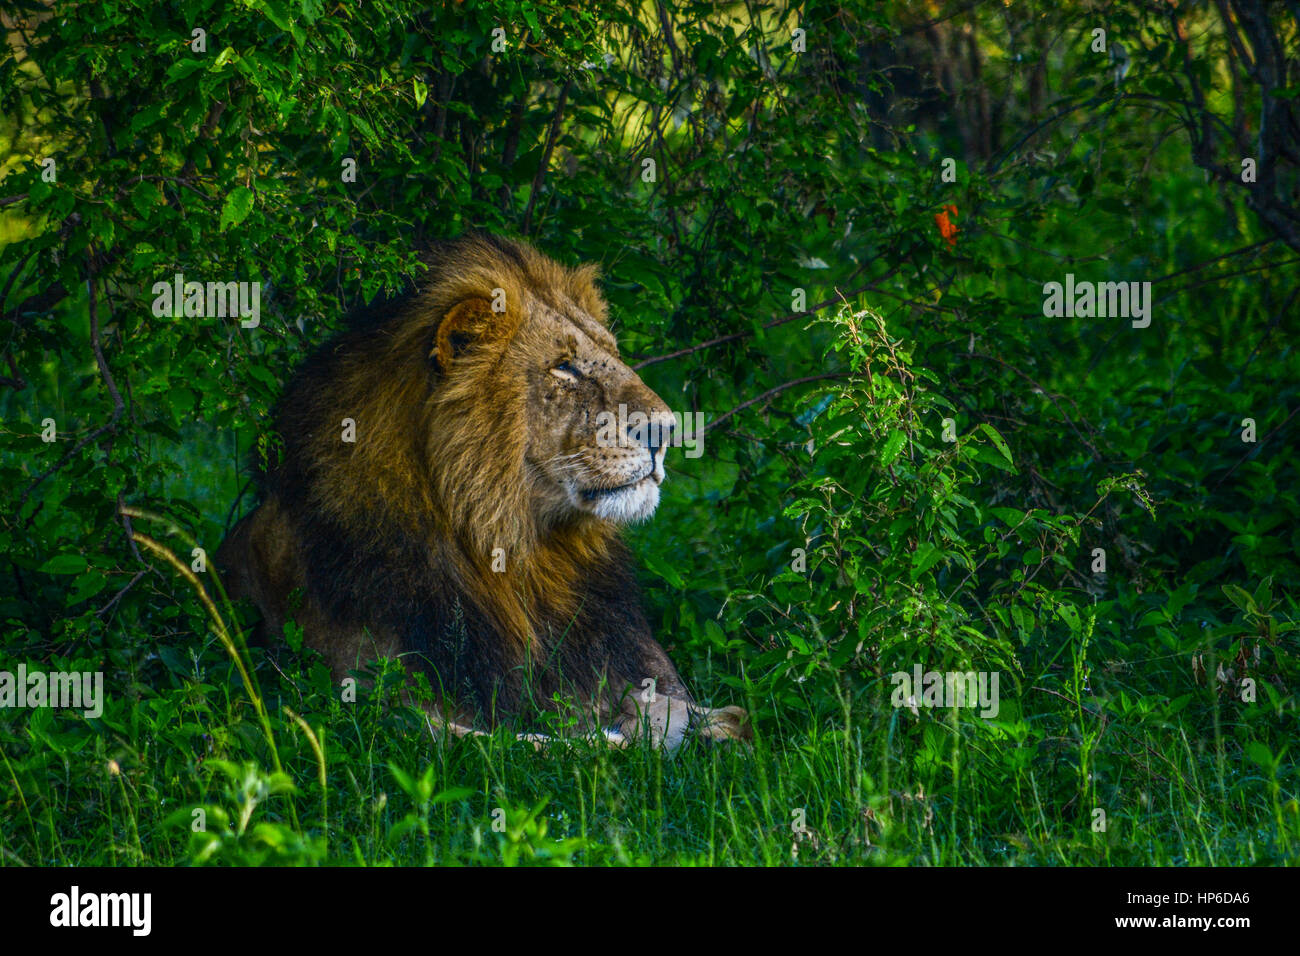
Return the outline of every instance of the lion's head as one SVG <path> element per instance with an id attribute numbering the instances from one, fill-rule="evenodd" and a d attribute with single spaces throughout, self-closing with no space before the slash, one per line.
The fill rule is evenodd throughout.
<path id="1" fill-rule="evenodd" d="M 473 238 L 442 250 L 431 262 L 433 277 L 424 305 L 432 319 L 434 344 L 430 355 L 441 378 L 432 409 L 429 461 L 438 462 L 437 444 L 451 440 L 461 456 L 440 472 L 442 493 L 448 501 L 465 491 L 459 463 L 480 472 L 485 447 L 499 454 L 489 477 L 509 482 L 525 494 L 541 529 L 586 517 L 621 523 L 647 518 L 658 504 L 666 446 L 675 422 L 667 407 L 619 357 L 617 342 L 607 326 L 607 309 L 593 283 L 594 268 L 564 269 L 526 245 Z M 456 276 L 450 287 L 438 281 L 438 274 Z"/>
<path id="2" fill-rule="evenodd" d="M 679 739 L 688 713 L 714 720 L 698 708 L 644 616 L 631 557 L 618 539 L 618 525 L 649 516 L 657 506 L 673 419 L 663 403 L 620 358 L 591 266 L 567 269 L 521 243 L 476 236 L 436 246 L 415 291 L 398 301 L 380 303 L 306 360 L 288 387 L 275 419 L 284 454 L 263 476 L 260 505 L 230 532 L 217 560 L 230 573 L 231 593 L 254 600 L 273 635 L 293 613 L 309 645 L 325 653 L 339 678 L 373 656 L 405 656 L 437 683 L 443 714 L 516 712 L 564 697 L 580 700 L 592 718 L 616 727 L 640 720 L 634 690 L 651 680 L 665 709 L 661 737 Z M 719 736 L 743 736 L 733 716 L 712 730 Z"/>
<path id="3" fill-rule="evenodd" d="M 418 590 L 424 550 L 433 546 L 467 591 L 478 594 L 503 630 L 529 642 L 542 604 L 559 616 L 575 608 L 581 580 L 617 550 L 617 525 L 649 517 L 658 502 L 673 419 L 665 405 L 620 358 L 593 267 L 565 268 L 522 243 L 476 235 L 434 246 L 415 290 L 397 304 L 385 303 L 303 365 L 280 408 L 277 425 L 284 442 L 284 463 L 268 475 L 266 491 L 299 515 L 304 537 L 315 545 L 317 528 L 346 543 L 333 550 L 374 555 L 374 563 L 412 571 L 411 589 Z M 334 600 L 339 587 L 322 588 L 322 600 Z"/>

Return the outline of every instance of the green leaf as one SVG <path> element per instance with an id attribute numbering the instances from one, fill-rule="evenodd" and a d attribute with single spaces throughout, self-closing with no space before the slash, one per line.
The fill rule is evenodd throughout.
<path id="1" fill-rule="evenodd" d="M 206 61 L 202 58 L 192 58 L 179 61 L 167 69 L 166 79 L 169 84 L 177 81 L 206 68 Z"/>
<path id="2" fill-rule="evenodd" d="M 911 580 L 915 581 L 922 575 L 945 557 L 944 551 L 930 542 L 921 542 L 912 556 Z"/>
<path id="3" fill-rule="evenodd" d="M 892 431 L 881 450 L 880 460 L 881 466 L 887 466 L 897 459 L 906 439 L 906 434 L 901 431 Z"/>
<path id="4" fill-rule="evenodd" d="M 140 181 L 132 191 L 130 197 L 131 204 L 142 218 L 147 218 L 155 207 L 160 201 L 160 196 L 157 188 L 152 182 Z"/>
<path id="5" fill-rule="evenodd" d="M 91 570 L 75 579 L 72 590 L 67 599 L 67 606 L 72 606 L 88 599 L 97 594 L 107 586 L 109 579 L 103 574 L 96 570 Z"/>
<path id="6" fill-rule="evenodd" d="M 392 762 L 388 762 L 388 767 L 394 778 L 403 791 L 413 798 L 417 797 L 417 786 L 415 780 L 407 773 Z"/>
<path id="7" fill-rule="evenodd" d="M 644 563 L 648 568 L 666 581 L 675 588 L 682 589 L 686 588 L 686 583 L 680 572 L 669 564 L 656 556 L 648 555 L 643 559 Z"/>
<path id="8" fill-rule="evenodd" d="M 220 219 L 219 230 L 224 233 L 229 227 L 236 226 L 243 222 L 252 210 L 254 199 L 254 192 L 247 187 L 242 186 L 236 188 L 227 196 Z"/>
<path id="9" fill-rule="evenodd" d="M 1248 758 L 1265 770 L 1273 771 L 1276 759 L 1266 745 L 1259 741 L 1249 741 L 1245 747 L 1245 752 Z"/>
<path id="10" fill-rule="evenodd" d="M 1222 585 L 1221 589 L 1227 598 L 1240 609 L 1248 613 L 1254 612 L 1256 608 L 1252 595 L 1242 588 L 1236 585 Z"/>
<path id="11" fill-rule="evenodd" d="M 430 801 L 433 804 L 449 803 L 462 801 L 473 795 L 476 791 L 470 788 L 464 787 L 454 787 L 441 791 L 432 797 Z"/>
<path id="12" fill-rule="evenodd" d="M 990 425 L 986 423 L 982 423 L 977 427 L 986 434 L 994 445 L 1002 454 L 1008 463 L 1014 466 L 1014 461 L 1011 453 L 1005 441 L 999 433 Z"/>
<path id="13" fill-rule="evenodd" d="M 69 554 L 54 557 L 45 562 L 38 570 L 43 573 L 56 574 L 78 574 L 86 570 L 88 566 L 88 561 L 83 555 Z"/>

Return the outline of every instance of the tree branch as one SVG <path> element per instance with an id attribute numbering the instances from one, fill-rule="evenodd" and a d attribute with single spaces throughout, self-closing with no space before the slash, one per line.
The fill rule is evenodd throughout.
<path id="1" fill-rule="evenodd" d="M 98 368 L 113 401 L 114 407 L 109 421 L 95 429 L 79 441 L 52 466 L 36 478 L 23 493 L 19 503 L 19 511 L 24 506 L 36 488 L 73 458 L 77 452 L 106 433 L 116 431 L 117 423 L 123 414 L 125 406 L 105 359 L 100 338 L 98 311 L 98 301 L 95 284 L 97 272 L 94 259 L 93 250 L 88 250 L 88 306 L 92 347 Z"/>
<path id="2" fill-rule="evenodd" d="M 842 303 L 846 299 L 869 291 L 882 282 L 896 274 L 912 252 L 910 248 L 900 258 L 899 263 L 883 275 L 845 294 L 837 292 L 836 295 L 803 311 L 795 312 L 774 318 L 765 323 L 762 328 L 766 329 L 775 327 L 803 317 L 809 317 L 829 306 Z M 637 371 L 645 367 L 685 356 L 705 349 L 750 337 L 755 334 L 753 330 L 746 330 L 715 338 L 662 355 L 644 358 L 631 367 Z"/>
<path id="3" fill-rule="evenodd" d="M 786 390 L 800 385 L 822 380 L 848 378 L 848 372 L 834 372 L 810 376 L 787 382 L 770 389 L 755 397 L 746 401 L 724 413 L 705 425 L 705 433 L 717 427 L 731 417 L 745 409 L 764 401 Z"/>
<path id="4" fill-rule="evenodd" d="M 530 231 L 534 208 L 548 169 L 555 144 L 558 138 L 559 129 L 572 80 L 566 80 L 561 89 L 549 129 L 543 153 L 533 181 L 522 224 L 522 233 L 526 238 Z"/>

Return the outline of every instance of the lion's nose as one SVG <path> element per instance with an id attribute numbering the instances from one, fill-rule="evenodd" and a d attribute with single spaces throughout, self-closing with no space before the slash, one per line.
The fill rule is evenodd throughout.
<path id="1" fill-rule="evenodd" d="M 675 420 L 670 416 L 663 417 L 656 415 L 652 420 L 652 427 L 648 428 L 645 444 L 653 457 L 657 458 L 661 449 L 671 445 L 671 439 L 675 426 Z"/>
<path id="2" fill-rule="evenodd" d="M 671 443 L 672 434 L 675 427 L 675 420 L 670 413 L 664 412 L 654 414 L 646 445 L 651 456 L 652 476 L 657 484 L 661 484 L 665 478 L 664 461 L 666 454 L 666 449 Z"/>

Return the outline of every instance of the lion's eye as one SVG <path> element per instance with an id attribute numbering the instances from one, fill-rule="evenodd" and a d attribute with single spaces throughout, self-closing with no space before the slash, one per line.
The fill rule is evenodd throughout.
<path id="1" fill-rule="evenodd" d="M 569 361 L 564 361 L 551 368 L 551 374 L 560 379 L 569 382 L 576 382 L 582 377 L 580 372 Z"/>

